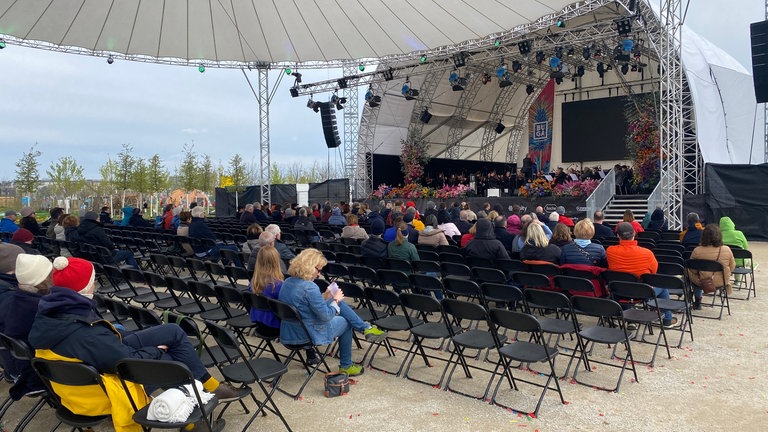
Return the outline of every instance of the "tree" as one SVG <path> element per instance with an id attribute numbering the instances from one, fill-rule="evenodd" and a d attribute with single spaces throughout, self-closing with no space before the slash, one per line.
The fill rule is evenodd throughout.
<path id="1" fill-rule="evenodd" d="M 99 169 L 101 177 L 96 193 L 99 195 L 108 195 L 110 204 L 110 212 L 113 212 L 112 203 L 112 196 L 116 189 L 116 175 L 118 168 L 117 162 L 108 157 L 107 161 Z"/>
<path id="2" fill-rule="evenodd" d="M 36 149 L 38 143 L 35 143 L 27 152 L 23 153 L 21 157 L 16 163 L 16 178 L 15 180 L 17 191 L 25 195 L 31 195 L 36 192 L 40 184 L 39 171 L 39 158 L 42 153 Z"/>
<path id="3" fill-rule="evenodd" d="M 229 191 L 234 191 L 236 204 L 237 206 L 239 203 L 238 193 L 244 191 L 247 181 L 247 170 L 243 159 L 239 154 L 235 154 L 229 161 L 229 169 L 226 174 L 231 178 L 232 185 L 226 188 Z"/>
<path id="4" fill-rule="evenodd" d="M 217 177 L 214 165 L 212 160 L 210 156 L 206 154 L 204 157 L 203 161 L 199 166 L 199 181 L 200 189 L 206 193 L 210 193 L 215 188 L 218 177 Z"/>
<path id="5" fill-rule="evenodd" d="M 85 185 L 85 180 L 83 167 L 79 165 L 73 157 L 69 156 L 65 156 L 54 162 L 46 172 L 51 182 L 52 193 L 62 196 L 65 200 L 65 208 L 68 213 L 69 210 L 68 200 L 71 196 L 76 195 L 82 191 Z"/>
<path id="6" fill-rule="evenodd" d="M 183 149 L 184 158 L 178 170 L 178 175 L 180 179 L 180 184 L 185 191 L 190 192 L 195 189 L 198 184 L 197 172 L 198 172 L 197 156 L 194 152 L 194 143 L 190 144 L 184 144 Z"/>
<path id="7" fill-rule="evenodd" d="M 149 190 L 153 193 L 158 193 L 167 190 L 170 186 L 170 179 L 168 171 L 165 168 L 162 160 L 158 154 L 154 154 L 148 163 L 148 170 L 147 174 L 149 186 Z"/>
<path id="8" fill-rule="evenodd" d="M 135 160 L 133 154 L 133 147 L 127 144 L 122 144 L 122 149 L 118 156 L 116 163 L 115 179 L 114 182 L 116 188 L 121 191 L 121 206 L 125 208 L 125 193 L 132 185 Z"/>

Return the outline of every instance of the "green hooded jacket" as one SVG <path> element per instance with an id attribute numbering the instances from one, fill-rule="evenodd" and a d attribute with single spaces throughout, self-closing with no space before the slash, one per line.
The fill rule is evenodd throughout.
<path id="1" fill-rule="evenodd" d="M 720 219 L 719 225 L 722 233 L 723 244 L 738 246 L 743 249 L 748 249 L 748 243 L 746 238 L 742 232 L 735 229 L 735 225 L 729 217 L 725 216 Z"/>

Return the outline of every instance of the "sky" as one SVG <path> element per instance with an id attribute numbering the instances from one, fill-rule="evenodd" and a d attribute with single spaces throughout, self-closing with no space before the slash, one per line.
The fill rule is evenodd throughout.
<path id="1" fill-rule="evenodd" d="M 64 156 L 72 156 L 84 167 L 86 178 L 99 179 L 99 169 L 109 157 L 115 158 L 125 144 L 131 145 L 136 157 L 148 158 L 157 152 L 166 162 L 166 167 L 172 171 L 180 164 L 184 144 L 194 145 L 195 152 L 208 155 L 225 166 L 233 155 L 240 154 L 247 163 L 259 164 L 258 103 L 241 71 L 211 68 L 200 74 L 196 68 L 121 61 L 108 65 L 104 58 L 61 53 L 9 45 L 0 54 L 0 152 L 3 162 L 0 166 L 0 182 L 15 178 L 15 162 L 35 143 L 42 154 L 40 161 L 42 179 L 51 163 Z M 325 145 L 319 115 L 306 108 L 307 97 L 291 98 L 288 91 L 294 80 L 284 77 L 270 105 L 271 162 L 283 164 L 300 163 L 308 166 L 314 162 L 340 164 L 343 150 L 328 150 Z M 760 0 L 691 0 L 685 23 L 695 31 L 723 49 L 751 71 L 749 23 L 765 20 L 764 2 Z M 341 74 L 339 70 L 302 70 L 304 83 L 338 78 Z M 255 72 L 247 72 L 255 87 L 258 79 Z M 280 71 L 271 71 L 273 87 Z"/>

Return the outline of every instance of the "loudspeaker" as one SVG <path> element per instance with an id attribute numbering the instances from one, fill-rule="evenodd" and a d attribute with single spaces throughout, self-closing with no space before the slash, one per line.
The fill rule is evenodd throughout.
<path id="1" fill-rule="evenodd" d="M 757 103 L 761 103 L 768 102 L 768 21 L 759 22 L 750 24 L 752 63 L 753 77 L 755 92 Z"/>
<path id="2" fill-rule="evenodd" d="M 498 123 L 495 128 L 495 132 L 498 134 L 500 134 L 504 131 L 505 127 L 506 126 L 501 123 Z"/>
<path id="3" fill-rule="evenodd" d="M 423 123 L 428 124 L 432 117 L 432 114 L 428 112 L 429 111 L 425 109 L 422 114 L 420 118 L 420 121 Z"/>
<path id="4" fill-rule="evenodd" d="M 341 144 L 337 126 L 334 106 L 328 102 L 319 102 L 318 104 L 320 109 L 321 119 L 325 141 L 328 148 L 338 148 Z"/>

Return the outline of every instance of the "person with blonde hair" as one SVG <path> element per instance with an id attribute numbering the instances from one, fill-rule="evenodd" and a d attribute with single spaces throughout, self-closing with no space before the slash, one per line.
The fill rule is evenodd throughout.
<path id="1" fill-rule="evenodd" d="M 585 218 L 576 223 L 574 229 L 574 240 L 561 248 L 560 264 L 580 264 L 606 268 L 607 266 L 606 252 L 603 246 L 599 244 L 590 242 L 595 233 L 595 226 L 589 218 Z"/>
<path id="2" fill-rule="evenodd" d="M 540 224 L 532 223 L 528 225 L 526 232 L 525 244 L 520 251 L 520 256 L 521 260 L 542 261 L 550 262 L 556 264 L 560 264 L 561 249 L 554 244 L 550 244 Z"/>
<path id="3" fill-rule="evenodd" d="M 364 370 L 362 365 L 352 363 L 351 350 L 353 329 L 363 333 L 367 340 L 377 340 L 385 336 L 385 332 L 363 321 L 359 317 L 344 301 L 344 293 L 332 283 L 322 295 L 319 288 L 314 282 L 328 262 L 320 250 L 309 248 L 304 250 L 292 260 L 288 269 L 289 277 L 283 283 L 278 296 L 279 300 L 294 306 L 298 311 L 307 330 L 306 333 L 299 323 L 281 322 L 280 327 L 280 338 L 282 343 L 289 345 L 300 345 L 304 344 L 323 345 L 331 344 L 338 337 L 340 365 L 339 370 L 353 376 L 362 374 Z"/>

